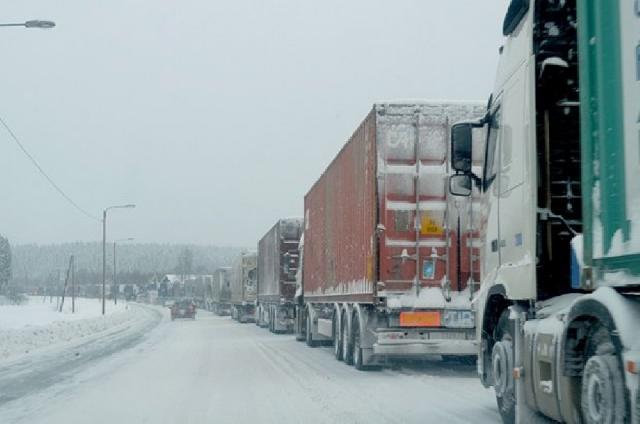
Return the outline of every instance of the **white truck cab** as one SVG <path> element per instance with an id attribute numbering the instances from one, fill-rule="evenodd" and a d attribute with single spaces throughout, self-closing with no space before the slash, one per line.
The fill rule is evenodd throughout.
<path id="1" fill-rule="evenodd" d="M 485 116 L 475 122 L 460 123 L 452 129 L 452 166 L 458 173 L 449 180 L 452 194 L 473 195 L 481 215 L 476 230 L 481 238 L 481 287 L 475 299 L 479 347 L 478 369 L 483 385 L 494 386 L 500 412 L 505 422 L 532 422 L 542 416 L 563 422 L 640 422 L 639 380 L 640 362 L 640 124 L 640 6 L 638 0 L 512 0 L 503 25 L 504 38 L 495 86 Z M 484 143 L 474 143 L 475 128 L 483 128 L 487 133 Z M 473 157 L 482 156 L 481 167 L 474 166 Z"/>

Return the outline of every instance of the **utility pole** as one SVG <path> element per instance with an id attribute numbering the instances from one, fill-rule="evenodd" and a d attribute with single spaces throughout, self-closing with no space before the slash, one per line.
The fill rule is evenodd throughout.
<path id="1" fill-rule="evenodd" d="M 72 291 L 72 314 L 75 313 L 75 303 L 76 293 L 75 272 L 75 262 L 73 254 L 71 257 L 72 261 L 71 273 Z"/>
<path id="2" fill-rule="evenodd" d="M 126 205 L 121 205 L 108 207 L 103 210 L 103 218 L 102 222 L 103 226 L 103 235 L 102 246 L 103 258 L 102 263 L 103 267 L 102 272 L 102 315 L 104 315 L 106 310 L 105 294 L 106 276 L 106 224 L 107 214 L 108 210 L 112 209 L 121 208 L 135 208 L 135 204 L 128 204 Z"/>
<path id="3" fill-rule="evenodd" d="M 62 312 L 67 289 L 68 283 L 70 279 L 71 268 L 73 263 L 73 254 L 70 258 L 69 263 L 66 274 L 65 281 L 63 289 L 62 296 L 59 308 L 59 312 Z"/>
<path id="4" fill-rule="evenodd" d="M 117 298 L 118 290 L 116 272 L 116 241 L 114 241 L 113 244 L 113 278 L 114 298 L 114 305 L 117 305 Z"/>
<path id="5" fill-rule="evenodd" d="M 107 212 L 108 208 L 103 210 L 103 218 L 102 222 L 103 226 L 103 235 L 102 246 L 103 258 L 102 263 L 103 267 L 102 272 L 102 315 L 105 315 L 106 306 L 105 303 L 105 294 L 106 272 L 106 224 Z"/>
<path id="6" fill-rule="evenodd" d="M 131 241 L 135 239 L 130 237 L 131 238 L 127 238 L 116 240 L 114 240 L 113 245 L 113 285 L 115 290 L 114 295 L 114 304 L 117 304 L 117 295 L 119 291 L 119 288 L 117 284 L 117 280 L 116 276 L 117 272 L 116 265 L 116 244 L 119 242 L 127 241 Z"/>

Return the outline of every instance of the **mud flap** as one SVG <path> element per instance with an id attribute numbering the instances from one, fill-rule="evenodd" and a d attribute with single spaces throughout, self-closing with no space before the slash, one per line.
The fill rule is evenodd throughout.
<path id="1" fill-rule="evenodd" d="M 367 308 L 361 308 L 360 305 L 356 305 L 356 313 L 358 313 L 359 318 L 362 355 L 362 362 L 365 367 L 384 365 L 384 359 L 375 355 L 373 347 L 377 340 L 377 335 L 376 330 L 378 327 L 378 323 L 377 316 L 374 312 Z"/>
<path id="2" fill-rule="evenodd" d="M 385 365 L 385 360 L 379 356 L 375 356 L 373 348 L 362 348 L 362 352 L 363 364 L 366 367 L 377 366 L 381 366 Z"/>

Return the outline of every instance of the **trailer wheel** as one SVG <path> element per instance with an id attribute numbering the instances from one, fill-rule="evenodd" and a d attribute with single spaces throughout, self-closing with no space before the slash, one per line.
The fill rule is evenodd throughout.
<path id="1" fill-rule="evenodd" d="M 353 346 L 351 340 L 349 329 L 347 321 L 347 314 L 343 312 L 341 329 L 342 343 L 342 358 L 344 362 L 348 365 L 353 365 Z"/>
<path id="2" fill-rule="evenodd" d="M 333 326 L 333 339 L 334 355 L 337 361 L 343 361 L 342 342 L 341 326 L 339 326 L 339 321 L 338 317 L 339 311 L 335 311 L 332 324 Z"/>
<path id="3" fill-rule="evenodd" d="M 305 330 L 306 338 L 306 344 L 310 347 L 316 347 L 317 343 L 313 338 L 312 326 L 311 317 L 308 311 L 306 314 L 305 324 L 306 332 Z"/>
<path id="4" fill-rule="evenodd" d="M 492 361 L 493 383 L 498 406 L 502 419 L 505 424 L 515 423 L 515 409 L 516 403 L 514 381 L 512 372 L 514 363 L 513 358 L 513 330 L 511 321 L 509 319 L 509 309 L 505 309 L 502 313 L 497 324 L 494 335 L 495 343 L 492 350 Z"/>
<path id="5" fill-rule="evenodd" d="M 275 333 L 276 332 L 275 327 L 275 312 L 273 307 L 271 305 L 269 308 L 269 330 L 271 333 Z"/>
<path id="6" fill-rule="evenodd" d="M 624 379 L 617 358 L 614 354 L 597 354 L 590 357 L 584 369 L 582 380 L 581 406 L 583 418 L 586 424 L 604 424 L 625 422 L 625 402 Z"/>
<path id="7" fill-rule="evenodd" d="M 306 315 L 302 308 L 296 305 L 295 309 L 294 332 L 296 341 L 301 341 L 305 340 L 306 336 L 306 329 L 303 324 L 305 320 L 304 316 Z"/>
<path id="8" fill-rule="evenodd" d="M 352 329 L 353 351 L 353 362 L 356 369 L 361 371 L 366 369 L 363 363 L 363 355 L 361 345 L 361 340 L 359 320 L 357 314 L 355 314 L 352 321 Z"/>

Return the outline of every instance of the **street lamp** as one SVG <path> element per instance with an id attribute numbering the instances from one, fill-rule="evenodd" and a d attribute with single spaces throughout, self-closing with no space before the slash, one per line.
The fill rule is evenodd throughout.
<path id="1" fill-rule="evenodd" d="M 105 313 L 105 296 L 106 274 L 106 226 L 107 212 L 112 209 L 125 208 L 135 208 L 135 204 L 128 204 L 124 205 L 111 206 L 103 210 L 103 221 L 102 219 L 103 227 L 103 241 L 102 245 L 103 255 L 102 285 L 102 315 L 106 314 Z"/>
<path id="2" fill-rule="evenodd" d="M 27 28 L 31 28 L 50 29 L 56 26 L 55 22 L 51 21 L 41 20 L 30 20 L 23 23 L 8 23 L 0 24 L 0 27 L 14 27 L 19 26 Z"/>
<path id="3" fill-rule="evenodd" d="M 119 290 L 118 289 L 116 278 L 116 243 L 121 242 L 128 241 L 132 241 L 135 239 L 133 238 L 126 238 L 122 239 L 114 240 L 113 245 L 113 275 L 114 297 L 114 305 L 117 305 L 117 295 Z"/>

